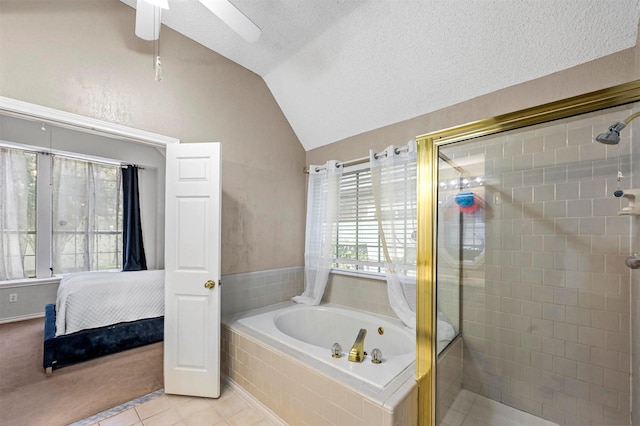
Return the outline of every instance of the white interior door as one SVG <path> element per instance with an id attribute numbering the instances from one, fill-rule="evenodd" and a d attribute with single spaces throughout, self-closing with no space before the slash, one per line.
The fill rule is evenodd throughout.
<path id="1" fill-rule="evenodd" d="M 218 398 L 220 394 L 220 234 L 221 196 L 220 143 L 194 143 L 190 144 L 172 144 L 167 146 L 165 234 L 165 275 L 164 389 L 166 393 Z"/>

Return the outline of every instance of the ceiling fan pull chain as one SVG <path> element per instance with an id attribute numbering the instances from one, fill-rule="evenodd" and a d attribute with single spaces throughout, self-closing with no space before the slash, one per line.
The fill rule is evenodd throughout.
<path id="1" fill-rule="evenodd" d="M 155 67 L 155 80 L 158 82 L 162 81 L 161 64 L 160 56 L 156 56 Z"/>

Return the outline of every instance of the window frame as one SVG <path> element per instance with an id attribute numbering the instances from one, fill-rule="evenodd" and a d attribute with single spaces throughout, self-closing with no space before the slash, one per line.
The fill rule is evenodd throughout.
<path id="1" fill-rule="evenodd" d="M 50 233 L 52 237 L 51 248 L 52 253 L 50 263 L 54 275 L 62 275 L 66 273 L 89 271 L 120 270 L 122 266 L 123 213 L 123 190 L 121 180 L 121 163 L 116 161 L 103 161 L 72 156 L 57 153 L 50 156 L 50 162 L 51 173 L 55 168 L 55 162 L 56 156 L 66 163 L 71 162 L 86 165 L 88 174 L 94 173 L 93 179 L 96 179 L 95 192 L 94 219 L 99 218 L 96 212 L 99 207 L 99 201 L 97 197 L 104 195 L 103 193 L 98 193 L 98 182 L 95 169 L 109 167 L 117 170 L 120 176 L 115 176 L 115 180 L 106 179 L 112 184 L 116 184 L 115 191 L 110 194 L 118 197 L 115 206 L 116 211 L 115 218 L 115 231 L 105 231 L 101 229 L 101 224 L 96 222 L 93 228 L 83 232 L 75 230 L 71 231 L 63 231 L 54 226 L 53 219 L 56 215 L 52 207 L 47 213 L 51 213 L 50 223 L 52 228 Z M 82 269 L 71 271 L 67 270 L 57 271 L 53 265 L 60 263 L 60 259 L 56 259 L 53 254 L 54 245 L 56 240 L 55 235 L 73 235 L 74 241 L 85 239 L 85 249 L 91 245 L 90 240 L 97 238 L 101 235 L 111 235 L 115 237 L 115 243 L 110 246 L 115 250 L 106 252 L 100 251 L 98 241 L 93 242 L 94 247 L 93 251 L 84 253 L 92 260 L 86 259 L 82 263 L 90 265 L 96 262 L 96 268 Z M 96 260 L 106 254 L 115 257 L 115 268 L 100 268 L 100 262 Z M 62 256 L 73 256 L 75 266 L 79 264 L 78 258 L 83 256 L 82 252 L 77 249 L 72 253 L 68 252 L 58 254 Z M 44 195 L 54 200 L 55 196 L 56 185 L 51 184 L 49 193 Z M 68 166 L 64 166 L 68 172 Z M 58 197 L 65 198 L 59 194 Z"/>
<path id="2" fill-rule="evenodd" d="M 53 190 L 52 182 L 53 170 L 53 157 L 57 156 L 67 160 L 80 161 L 101 165 L 120 167 L 122 162 L 114 160 L 53 150 L 45 153 L 42 148 L 23 144 L 0 141 L 0 147 L 35 154 L 36 167 L 35 196 L 35 231 L 26 230 L 27 234 L 35 234 L 34 248 L 35 266 L 35 275 L 15 280 L 0 280 L 0 282 L 8 282 L 38 280 L 64 275 L 64 272 L 56 273 L 53 269 L 54 260 L 53 255 Z M 119 215 L 118 219 L 120 231 L 113 231 L 117 239 L 122 239 L 122 213 L 122 201 L 119 206 Z M 122 248 L 119 249 L 121 256 Z"/>
<path id="3" fill-rule="evenodd" d="M 381 249 L 379 232 L 377 229 L 377 221 L 375 222 L 378 257 L 378 261 L 364 261 L 360 259 L 339 258 L 337 255 L 343 246 L 355 246 L 356 257 L 360 252 L 360 214 L 361 210 L 360 183 L 358 183 L 354 186 L 344 180 L 346 176 L 360 175 L 362 172 L 368 173 L 368 182 L 362 182 L 371 185 L 371 163 L 367 161 L 359 164 L 344 167 L 340 181 L 340 192 L 339 209 L 336 236 L 336 241 L 332 242 L 336 255 L 332 264 L 332 271 L 359 275 L 384 276 L 383 266 L 380 260 Z M 348 201 L 355 203 L 355 209 L 345 214 L 352 214 L 355 221 L 350 221 L 355 230 L 352 234 L 355 239 L 354 243 L 348 244 L 343 240 L 341 240 L 341 224 L 348 222 L 342 220 L 344 203 L 344 198 L 345 194 L 344 190 L 346 185 L 352 186 L 354 192 L 358 195 Z M 339 267 L 340 263 L 354 266 L 355 268 Z M 370 267 L 377 268 L 377 270 L 358 269 L 361 267 Z M 375 205 L 372 203 L 371 208 L 375 209 Z M 354 180 L 359 181 L 358 176 Z M 372 194 L 370 199 L 373 200 Z"/>
<path id="4" fill-rule="evenodd" d="M 52 127 L 81 134 L 86 134 L 106 138 L 134 146 L 145 146 L 163 152 L 168 145 L 181 143 L 181 139 L 103 120 L 36 104 L 0 95 L 0 120 L 7 118 L 31 122 L 43 130 Z M 152 252 L 153 267 L 162 268 L 164 261 L 163 253 L 165 244 L 162 223 L 164 217 L 153 209 L 154 203 L 162 203 L 164 194 L 164 161 L 162 165 L 151 162 L 144 167 L 160 174 L 152 180 L 157 185 L 148 211 L 156 213 L 147 213 L 151 230 L 150 237 L 152 250 L 147 251 L 147 263 Z M 86 157 L 105 152 L 103 144 L 95 144 L 91 142 L 73 154 Z M 42 281 L 55 281 L 60 278 L 53 278 L 12 280 L 0 281 L 0 288 L 4 286 L 27 285 L 34 285 Z M 7 140 L 0 133 L 0 141 L 22 149 L 26 147 L 34 147 L 30 141 L 15 139 Z M 35 143 L 35 150 L 43 150 L 52 146 L 51 132 L 48 138 L 37 137 L 39 141 Z M 114 158 L 124 161 L 129 158 L 119 158 L 127 150 L 114 152 Z M 146 157 L 141 155 L 136 147 L 134 157 L 143 162 Z M 31 134 L 35 136 L 39 133 L 33 130 Z M 51 275 L 47 268 L 46 274 Z"/>
<path id="5" fill-rule="evenodd" d="M 354 269 L 346 268 L 342 268 L 338 266 L 340 260 L 346 260 L 336 257 L 332 263 L 331 273 L 350 276 L 361 277 L 380 280 L 386 280 L 386 273 L 384 265 L 384 257 L 377 219 L 375 218 L 376 237 L 377 241 L 378 260 L 373 262 L 356 261 L 351 264 L 357 267 Z M 367 159 L 358 163 L 344 166 L 340 183 L 340 199 L 339 208 L 342 208 L 343 186 L 343 180 L 345 175 L 350 175 L 360 173 L 364 171 L 368 172 L 369 178 L 369 183 L 371 183 L 371 171 L 372 165 L 371 161 Z M 336 241 L 332 244 L 335 246 L 335 252 L 337 255 L 340 242 L 340 233 L 341 213 L 339 212 L 338 217 Z M 357 269 L 358 266 L 366 263 L 370 263 L 379 270 L 376 271 Z M 373 196 L 370 197 L 372 201 L 371 207 L 375 216 L 375 202 Z M 356 238 L 356 247 L 358 241 Z"/>

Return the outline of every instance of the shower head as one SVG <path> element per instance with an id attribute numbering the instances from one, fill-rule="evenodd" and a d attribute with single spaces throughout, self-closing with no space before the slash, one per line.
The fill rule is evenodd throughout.
<path id="1" fill-rule="evenodd" d="M 640 116 L 640 111 L 630 116 L 622 122 L 618 122 L 610 126 L 608 132 L 599 134 L 595 139 L 598 142 L 609 145 L 617 145 L 620 141 L 620 132 L 634 119 Z"/>
<path id="2" fill-rule="evenodd" d="M 595 139 L 598 142 L 609 145 L 614 145 L 620 143 L 620 131 L 626 127 L 626 123 L 618 122 L 609 127 L 609 132 L 599 134 Z"/>

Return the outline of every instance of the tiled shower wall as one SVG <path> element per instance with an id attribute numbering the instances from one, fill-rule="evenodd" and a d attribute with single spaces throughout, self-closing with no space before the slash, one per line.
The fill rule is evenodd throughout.
<path id="1" fill-rule="evenodd" d="M 462 328 L 465 350 L 464 387 L 509 405 L 561 424 L 630 424 L 630 273 L 624 262 L 631 249 L 631 227 L 635 218 L 616 214 L 627 202 L 614 197 L 619 155 L 623 174 L 620 186 L 624 189 L 630 186 L 630 131 L 623 133 L 620 146 L 607 146 L 593 142 L 593 137 L 630 114 L 631 109 L 620 109 L 553 124 L 445 148 L 444 153 L 458 163 L 484 168 L 485 246 L 484 265 L 466 268 L 462 273 Z"/>

